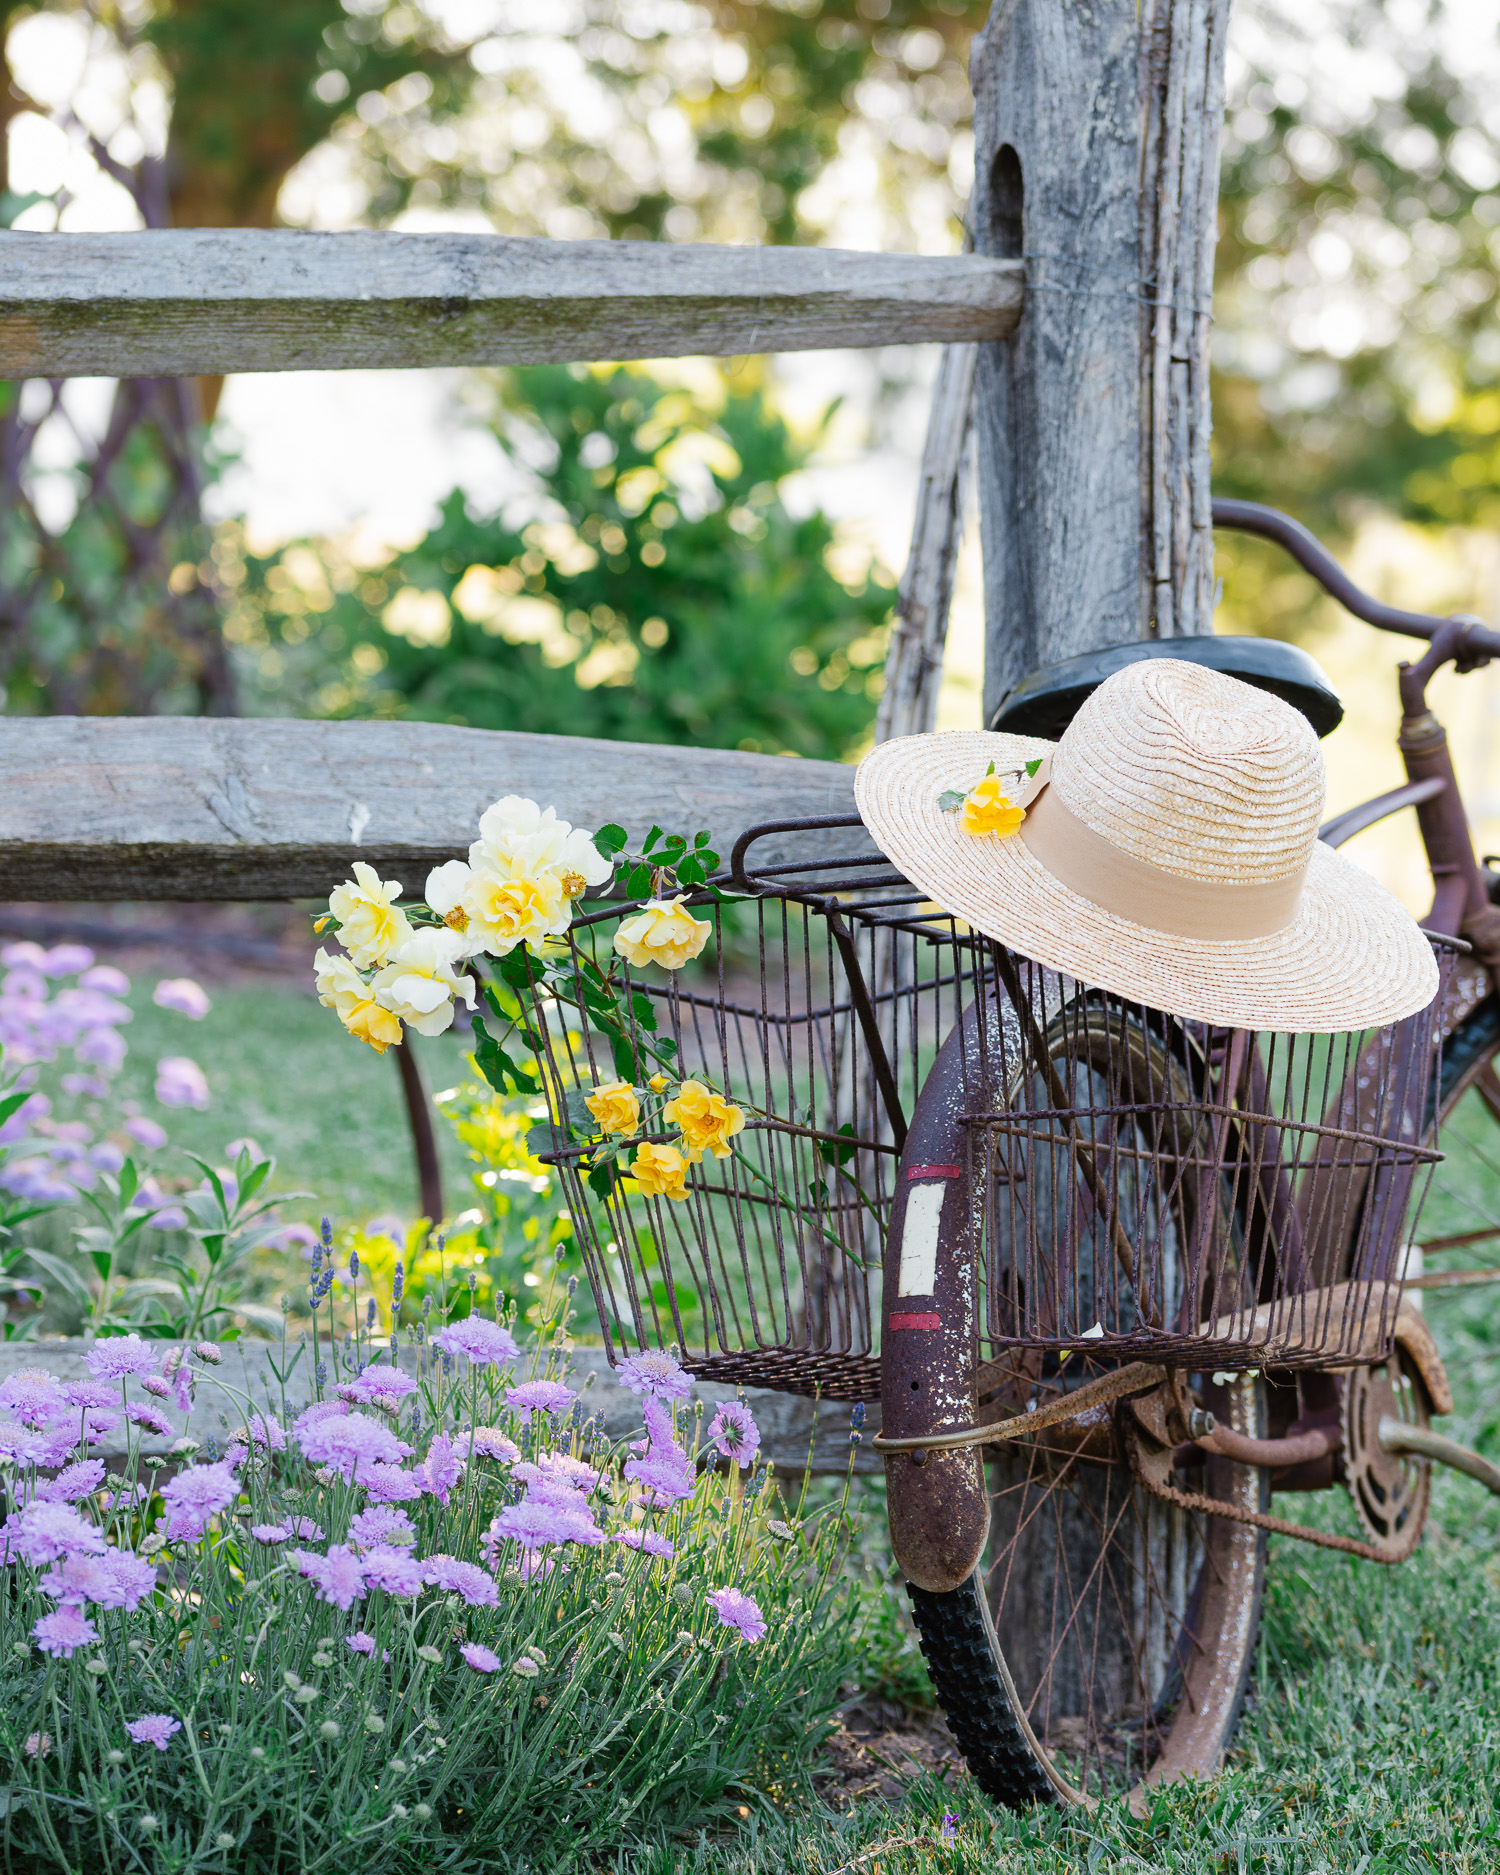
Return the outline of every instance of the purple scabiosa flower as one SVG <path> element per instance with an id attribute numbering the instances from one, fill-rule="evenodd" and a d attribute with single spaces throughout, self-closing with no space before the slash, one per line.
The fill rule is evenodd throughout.
<path id="1" fill-rule="evenodd" d="M 222 1349 L 216 1344 L 208 1341 L 199 1341 L 193 1344 L 192 1353 L 201 1362 L 215 1366 L 221 1364 L 223 1357 Z"/>
<path id="2" fill-rule="evenodd" d="M 372 1463 L 389 1464 L 406 1455 L 409 1449 L 386 1427 L 363 1413 L 350 1413 L 346 1418 L 326 1417 L 315 1421 L 297 1435 L 303 1453 L 312 1463 L 329 1465 L 346 1481 L 364 1482 L 363 1470 Z"/>
<path id="3" fill-rule="evenodd" d="M 112 997 L 122 997 L 128 995 L 131 987 L 131 979 L 124 972 L 113 966 L 96 964 L 85 968 L 79 978 L 79 987 L 90 989 Z"/>
<path id="4" fill-rule="evenodd" d="M 473 1451 L 478 1455 L 512 1464 L 520 1459 L 520 1449 L 501 1429 L 491 1426 L 473 1427 L 472 1434 Z"/>
<path id="5" fill-rule="evenodd" d="M 427 1580 L 443 1591 L 458 1593 L 470 1607 L 498 1605 L 498 1588 L 493 1577 L 479 1567 L 444 1554 L 434 1554 L 425 1560 L 424 1570 Z"/>
<path id="6" fill-rule="evenodd" d="M 200 1527 L 195 1534 L 201 1535 L 210 1517 L 229 1508 L 238 1496 L 240 1485 L 229 1459 L 215 1463 L 198 1464 L 181 1471 L 162 1488 L 161 1495 L 172 1520 L 196 1521 Z"/>
<path id="7" fill-rule="evenodd" d="M 112 1510 L 132 1510 L 146 1505 L 153 1493 L 151 1488 L 138 1481 L 118 1488 L 105 1496 L 105 1507 Z"/>
<path id="8" fill-rule="evenodd" d="M 107 1471 L 102 1461 L 84 1460 L 70 1464 L 62 1469 L 55 1478 L 41 1483 L 36 1494 L 39 1501 L 61 1503 L 75 1503 L 97 1491 L 104 1481 Z"/>
<path id="9" fill-rule="evenodd" d="M 42 1651 L 57 1658 L 69 1658 L 78 1649 L 98 1641 L 97 1630 L 76 1605 L 64 1604 L 53 1612 L 39 1619 L 31 1630 L 34 1642 Z"/>
<path id="10" fill-rule="evenodd" d="M 615 1534 L 613 1541 L 647 1555 L 669 1559 L 675 1554 L 674 1546 L 669 1539 L 653 1531 L 632 1529 Z"/>
<path id="11" fill-rule="evenodd" d="M 164 1128 L 156 1121 L 146 1116 L 132 1116 L 123 1121 L 123 1129 L 135 1142 L 148 1150 L 158 1150 L 166 1145 L 168 1136 Z"/>
<path id="12" fill-rule="evenodd" d="M 114 1430 L 122 1424 L 122 1415 L 115 1411 L 89 1408 L 81 1416 L 82 1435 L 85 1442 L 102 1437 Z M 63 1434 L 60 1443 L 66 1439 L 69 1429 L 60 1424 L 51 1430 Z M 76 1443 L 77 1436 L 75 1432 L 74 1437 Z"/>
<path id="13" fill-rule="evenodd" d="M 368 1508 L 358 1513 L 350 1522 L 347 1540 L 354 1546 L 367 1549 L 383 1545 L 409 1545 L 416 1541 L 416 1533 L 406 1513 L 392 1506 L 381 1505 Z"/>
<path id="14" fill-rule="evenodd" d="M 377 1644 L 374 1637 L 362 1631 L 358 1631 L 346 1637 L 346 1645 L 357 1653 L 367 1656 L 374 1654 Z"/>
<path id="15" fill-rule="evenodd" d="M 111 1408 L 118 1397 L 118 1389 L 99 1379 L 91 1378 L 65 1382 L 62 1389 L 64 1399 L 69 1406 L 85 1410 Z"/>
<path id="16" fill-rule="evenodd" d="M 507 1507 L 492 1520 L 482 1545 L 489 1560 L 495 1562 L 500 1542 L 513 1541 L 529 1551 L 546 1545 L 571 1542 L 584 1547 L 595 1547 L 604 1541 L 604 1534 L 596 1525 L 585 1503 L 574 1494 L 572 1504 L 535 1498 L 529 1493 L 521 1503 Z"/>
<path id="17" fill-rule="evenodd" d="M 255 1413 L 250 1416 L 245 1425 L 236 1430 L 232 1443 L 243 1447 L 253 1442 L 255 1446 L 272 1453 L 279 1453 L 285 1450 L 287 1443 L 285 1431 L 277 1420 L 265 1414 Z"/>
<path id="18" fill-rule="evenodd" d="M 146 1392 L 157 1398 L 171 1398 L 172 1386 L 168 1379 L 158 1373 L 143 1377 L 142 1386 Z"/>
<path id="19" fill-rule="evenodd" d="M 11 1422 L 0 1422 L 0 1456 L 16 1460 L 25 1465 L 48 1463 L 49 1442 L 42 1432 Z M 64 1451 L 60 1456 L 58 1462 L 67 1455 Z"/>
<path id="20" fill-rule="evenodd" d="M 471 1315 L 460 1322 L 451 1324 L 432 1337 L 433 1344 L 447 1354 L 463 1353 L 475 1366 L 504 1366 L 514 1364 L 519 1358 L 519 1349 L 513 1335 L 499 1324 L 482 1317 Z"/>
<path id="21" fill-rule="evenodd" d="M 68 1505 L 35 1501 L 3 1527 L 9 1550 L 34 1566 L 52 1562 L 71 1554 L 101 1554 L 105 1547 L 105 1539 L 101 1530 Z"/>
<path id="22" fill-rule="evenodd" d="M 57 1412 L 67 1402 L 64 1388 L 54 1376 L 37 1369 L 23 1369 L 0 1382 L 0 1405 L 12 1411 L 18 1419 L 29 1422 L 40 1421 Z"/>
<path id="23" fill-rule="evenodd" d="M 127 1723 L 125 1729 L 134 1743 L 151 1745 L 161 1752 L 165 1752 L 172 1737 L 182 1729 L 181 1722 L 169 1714 L 148 1714 Z"/>
<path id="24" fill-rule="evenodd" d="M 255 1540 L 263 1545 L 270 1546 L 290 1540 L 291 1534 L 290 1530 L 280 1523 L 268 1524 L 263 1523 L 251 1526 L 250 1533 Z"/>
<path id="25" fill-rule="evenodd" d="M 34 1732 L 27 1735 L 24 1744 L 24 1749 L 27 1756 L 34 1759 L 40 1758 L 44 1760 L 50 1755 L 52 1748 L 52 1740 L 50 1734 L 43 1732 Z"/>
<path id="26" fill-rule="evenodd" d="M 414 1501 L 422 1495 L 422 1488 L 415 1474 L 397 1465 L 376 1462 L 362 1465 L 358 1481 L 363 1487 L 372 1503 L 380 1505 Z"/>
<path id="27" fill-rule="evenodd" d="M 730 1586 L 709 1592 L 706 1598 L 716 1611 L 723 1625 L 734 1629 L 747 1641 L 754 1642 L 762 1638 L 766 1631 L 766 1623 L 755 1600 Z"/>
<path id="28" fill-rule="evenodd" d="M 306 1542 L 320 1542 L 326 1540 L 326 1532 L 314 1519 L 300 1515 L 294 1515 L 285 1519 L 290 1535 Z"/>
<path id="29" fill-rule="evenodd" d="M 287 1553 L 300 1574 L 314 1584 L 318 1599 L 347 1611 L 365 1592 L 364 1576 L 360 1561 L 347 1547 L 340 1545 L 331 1549 L 326 1556 L 304 1550 L 294 1550 Z"/>
<path id="30" fill-rule="evenodd" d="M 736 1462 L 743 1468 L 752 1465 L 760 1447 L 760 1433 L 755 1421 L 747 1408 L 739 1401 L 730 1401 L 720 1406 L 708 1429 L 710 1439 L 722 1456 Z"/>
<path id="31" fill-rule="evenodd" d="M 139 1335 L 133 1333 L 123 1337 L 113 1337 L 98 1341 L 89 1349 L 86 1359 L 90 1376 L 97 1380 L 118 1380 L 131 1375 L 141 1376 L 153 1371 L 155 1364 L 153 1352 Z"/>
<path id="32" fill-rule="evenodd" d="M 465 1461 L 452 1441 L 440 1433 L 432 1439 L 427 1454 L 414 1471 L 424 1492 L 435 1497 L 446 1508 L 451 1493 L 461 1478 L 465 1469 Z"/>
<path id="33" fill-rule="evenodd" d="M 479 1673 L 488 1674 L 498 1671 L 501 1665 L 499 1657 L 491 1650 L 478 1643 L 470 1643 L 461 1646 L 459 1650 L 462 1658 L 469 1667 Z"/>
<path id="34" fill-rule="evenodd" d="M 411 1596 L 419 1592 L 426 1578 L 424 1566 L 405 1550 L 380 1546 L 367 1551 L 361 1559 L 361 1566 L 368 1584 L 398 1596 Z"/>
<path id="35" fill-rule="evenodd" d="M 206 1077 L 197 1063 L 188 1057 L 169 1057 L 158 1060 L 154 1092 L 158 1101 L 167 1107 L 191 1107 L 205 1111 L 209 1104 L 209 1091 Z"/>
<path id="36" fill-rule="evenodd" d="M 692 1495 L 696 1482 L 693 1465 L 684 1452 L 672 1441 L 652 1441 L 646 1456 L 628 1459 L 623 1468 L 626 1479 L 641 1484 L 650 1495 L 650 1501 L 656 1508 L 665 1508 Z"/>
<path id="37" fill-rule="evenodd" d="M 534 1494 L 563 1487 L 588 1494 L 599 1485 L 599 1474 L 591 1465 L 564 1452 L 543 1451 L 537 1455 L 534 1465 L 518 1465 L 513 1468 L 513 1476 L 528 1486 Z"/>
<path id="38" fill-rule="evenodd" d="M 691 1394 L 692 1377 L 683 1370 L 674 1354 L 668 1350 L 650 1350 L 628 1357 L 618 1368 L 618 1379 L 621 1385 L 633 1392 L 671 1401 L 687 1400 Z"/>
<path id="39" fill-rule="evenodd" d="M 202 1019 L 210 1012 L 211 1004 L 206 993 L 196 981 L 187 978 L 160 980 L 153 992 L 152 1001 L 156 1006 L 183 1014 L 196 1021 Z"/>
<path id="40" fill-rule="evenodd" d="M 38 1587 L 43 1594 L 60 1603 L 79 1605 L 89 1602 L 102 1602 L 113 1590 L 113 1578 L 105 1566 L 104 1557 L 79 1552 L 63 1558 L 38 1580 Z"/>
<path id="41" fill-rule="evenodd" d="M 330 1418 L 348 1417 L 351 1410 L 346 1402 L 338 1400 L 316 1402 L 308 1407 L 293 1421 L 292 1430 L 299 1440 L 306 1429 L 320 1421 Z"/>
<path id="42" fill-rule="evenodd" d="M 415 1378 L 394 1367 L 379 1364 L 368 1368 L 354 1381 L 338 1387 L 339 1396 L 355 1405 L 372 1405 L 389 1412 L 399 1411 L 401 1401 L 417 1390 L 418 1383 Z"/>
<path id="43" fill-rule="evenodd" d="M 523 1424 L 528 1423 L 533 1411 L 541 1411 L 553 1415 L 566 1413 L 576 1395 L 560 1381 L 534 1380 L 506 1390 L 506 1401 L 520 1414 Z"/>
<path id="44" fill-rule="evenodd" d="M 161 1436 L 170 1436 L 175 1429 L 171 1421 L 158 1409 L 149 1405 L 139 1404 L 132 1404 L 126 1407 L 126 1416 L 128 1420 L 145 1430 Z"/>
<path id="45" fill-rule="evenodd" d="M 132 1613 L 138 1609 L 144 1599 L 155 1590 L 157 1579 L 156 1563 L 137 1556 L 128 1550 L 109 1548 L 100 1560 L 113 1581 L 109 1593 L 98 1598 L 100 1606 Z"/>

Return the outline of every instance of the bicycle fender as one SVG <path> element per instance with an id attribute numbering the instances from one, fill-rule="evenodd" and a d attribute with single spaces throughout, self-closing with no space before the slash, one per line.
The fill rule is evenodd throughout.
<path id="1" fill-rule="evenodd" d="M 882 1435 L 913 1438 L 976 1424 L 977 1265 L 981 1236 L 964 1114 L 979 1087 L 978 1022 L 972 1009 L 945 1042 L 916 1101 L 900 1166 L 884 1260 L 882 1342 Z M 931 1593 L 951 1593 L 970 1577 L 983 1553 L 990 1525 L 983 1459 L 977 1449 L 886 1454 L 889 1520 L 894 1553 L 908 1581 Z"/>

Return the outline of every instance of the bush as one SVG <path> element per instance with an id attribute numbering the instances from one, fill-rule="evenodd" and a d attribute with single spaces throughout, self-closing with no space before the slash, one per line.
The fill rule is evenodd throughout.
<path id="1" fill-rule="evenodd" d="M 95 1343 L 84 1388 L 15 1375 L 0 1387 L 0 1442 L 15 1463 L 0 1641 L 0 1750 L 11 1769 L 2 1815 L 5 1867 L 266 1871 L 561 1869 L 601 1848 L 711 1821 L 748 1797 L 764 1806 L 803 1789 L 850 1658 L 837 1580 L 848 1531 L 845 1502 L 784 1522 L 764 1471 L 694 1472 L 697 1415 L 672 1399 L 644 1398 L 650 1447 L 608 1448 L 565 1379 L 562 1324 L 556 1317 L 516 1370 L 508 1329 L 481 1317 L 415 1337 L 414 1375 L 354 1334 L 315 1349 L 320 1406 L 248 1412 L 225 1457 L 194 1451 L 170 1482 L 139 1450 L 142 1429 L 166 1436 L 206 1346 L 189 1356 L 122 1336 Z M 135 1420 L 123 1484 L 108 1493 L 87 1442 L 116 1420 L 116 1404 Z M 688 1382 L 664 1356 L 648 1386 L 685 1395 Z M 300 1357 L 283 1343 L 282 1374 Z"/>

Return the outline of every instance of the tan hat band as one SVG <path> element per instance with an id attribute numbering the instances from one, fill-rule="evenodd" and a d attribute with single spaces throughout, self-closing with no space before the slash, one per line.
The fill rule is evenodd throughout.
<path id="1" fill-rule="evenodd" d="M 1268 936 L 1287 928 L 1295 920 L 1307 873 L 1307 864 L 1293 874 L 1269 881 L 1241 884 L 1188 877 L 1151 865 L 1124 851 L 1072 813 L 1053 786 L 1048 786 L 1030 803 L 1018 833 L 1031 853 L 1061 884 L 1103 910 L 1143 927 L 1188 939 L 1226 942 Z"/>

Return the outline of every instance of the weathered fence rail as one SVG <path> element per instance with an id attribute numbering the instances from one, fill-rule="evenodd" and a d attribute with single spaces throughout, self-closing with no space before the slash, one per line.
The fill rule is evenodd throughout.
<path id="1" fill-rule="evenodd" d="M 932 257 L 807 248 L 755 248 L 351 231 L 162 230 L 105 235 L 0 233 L 0 377 L 163 376 L 308 369 L 417 367 L 749 353 L 1005 337 L 1021 316 L 1023 265 L 970 255 Z"/>
<path id="2" fill-rule="evenodd" d="M 726 856 L 737 833 L 758 821 L 851 813 L 853 771 L 843 764 L 727 751 L 488 731 L 425 723 L 313 722 L 254 719 L 57 717 L 6 721 L 0 741 L 0 887 L 9 900 L 279 899 L 325 896 L 360 858 L 417 891 L 429 867 L 466 852 L 483 808 L 507 792 L 529 796 L 590 829 L 615 820 L 640 837 L 656 819 L 688 832 L 710 828 Z M 758 851 L 762 857 L 813 857 L 833 843 L 847 853 L 856 834 L 788 835 Z"/>

